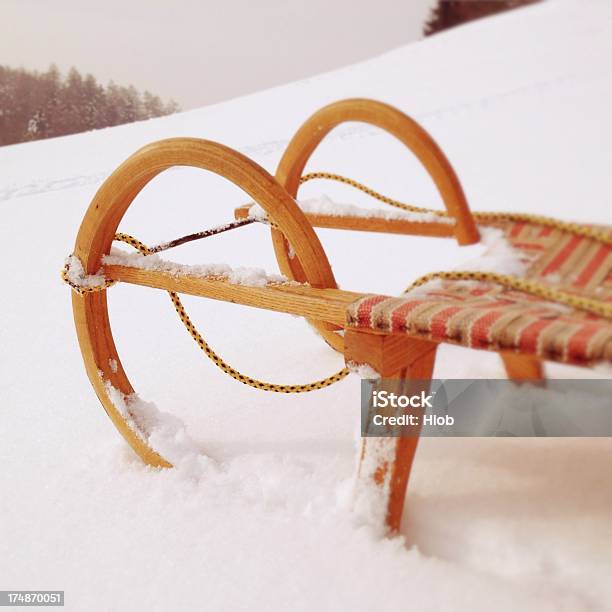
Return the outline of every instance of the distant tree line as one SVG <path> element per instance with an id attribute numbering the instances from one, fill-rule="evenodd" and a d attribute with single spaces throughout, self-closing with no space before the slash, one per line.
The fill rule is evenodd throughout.
<path id="1" fill-rule="evenodd" d="M 52 65 L 47 71 L 42 73 L 0 66 L 0 146 L 70 134 L 172 114 L 180 109 L 174 101 L 164 103 L 156 96 L 147 91 L 141 94 L 132 86 L 125 87 L 116 85 L 111 81 L 105 88 L 90 74 L 83 76 L 74 68 L 63 78 L 56 66 Z"/>
<path id="2" fill-rule="evenodd" d="M 540 0 L 438 0 L 435 6 L 431 9 L 429 17 L 424 27 L 424 34 L 427 36 L 463 23 L 512 9 L 539 1 Z"/>

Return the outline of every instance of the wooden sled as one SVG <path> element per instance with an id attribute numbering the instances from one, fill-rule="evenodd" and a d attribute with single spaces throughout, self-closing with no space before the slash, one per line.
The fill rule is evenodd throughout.
<path id="1" fill-rule="evenodd" d="M 105 284 L 92 291 L 73 292 L 72 303 L 78 338 L 88 376 L 109 417 L 136 453 L 151 466 L 171 467 L 171 463 L 133 429 L 109 396 L 109 386 L 127 396 L 134 392 L 116 349 L 107 310 L 106 285 L 123 282 L 303 316 L 313 323 L 328 342 L 343 354 L 346 362 L 368 364 L 385 378 L 394 378 L 425 390 L 432 376 L 437 346 L 444 341 L 499 352 L 512 379 L 541 378 L 541 360 L 548 359 L 586 366 L 612 360 L 612 324 L 608 314 L 600 315 L 578 308 L 564 310 L 527 294 L 497 291 L 496 297 L 466 294 L 465 288 L 449 295 L 425 296 L 417 306 L 409 295 L 396 298 L 344 291 L 337 287 L 331 267 L 312 226 L 349 228 L 350 220 L 306 217 L 294 200 L 306 161 L 327 132 L 343 121 L 364 121 L 390 131 L 415 153 L 431 175 L 454 222 L 443 230 L 462 244 L 472 244 L 479 239 L 478 228 L 470 212 L 457 176 L 441 150 L 423 129 L 399 111 L 376 102 L 359 100 L 337 103 L 318 112 L 295 134 L 278 168 L 276 179 L 246 156 L 220 144 L 200 139 L 180 138 L 159 141 L 139 150 L 122 164 L 99 189 L 85 215 L 73 251 L 89 276 L 98 273 L 103 257 L 108 254 L 122 218 L 137 194 L 158 174 L 174 166 L 192 166 L 213 172 L 232 181 L 265 210 L 273 225 L 272 238 L 282 274 L 301 283 L 270 283 L 262 288 L 237 285 L 225 278 L 179 275 L 124 265 L 105 265 Z M 375 493 L 390 532 L 399 530 L 409 473 L 417 445 L 418 437 L 363 438 L 357 489 Z M 482 327 L 469 327 L 469 335 L 447 335 L 450 299 L 452 312 L 480 320 L 491 313 L 487 300 L 494 304 L 494 314 L 507 322 L 501 334 L 492 335 Z M 552 324 L 564 341 L 559 345 L 538 343 L 542 332 Z M 438 235 L 438 229 L 404 224 L 400 233 Z M 609 274 L 598 286 L 603 287 L 605 301 L 612 299 Z M 426 316 L 428 305 L 442 314 L 437 319 Z M 368 225 L 349 229 L 396 231 Z M 535 331 L 526 340 L 520 331 L 526 326 Z M 609 246 L 597 258 L 610 262 Z M 416 309 L 421 311 L 421 319 L 412 317 Z M 244 216 L 244 209 L 238 209 L 237 216 Z"/>

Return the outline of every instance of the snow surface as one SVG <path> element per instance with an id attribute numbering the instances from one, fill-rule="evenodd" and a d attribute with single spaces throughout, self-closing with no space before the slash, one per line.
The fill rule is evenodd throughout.
<path id="1" fill-rule="evenodd" d="M 211 459 L 204 455 L 198 447 L 196 442 L 190 437 L 182 420 L 169 413 L 160 411 L 154 403 L 144 401 L 135 393 L 127 396 L 111 385 L 108 381 L 104 381 L 106 390 L 113 405 L 125 419 L 131 430 L 173 464 L 176 470 L 191 477 L 196 478 L 202 477 L 207 468 L 212 464 Z"/>
<path id="2" fill-rule="evenodd" d="M 528 211 L 570 220 L 610 224 L 609 174 L 612 167 L 612 39 L 612 3 L 602 0 L 551 1 L 457 29 L 346 69 L 207 108 L 127 126 L 0 149 L 0 254 L 3 264 L 0 389 L 2 404 L 0 423 L 0 589 L 65 589 L 67 610 L 400 610 L 603 610 L 612 608 L 612 445 L 608 439 L 423 439 L 418 447 L 400 539 L 384 539 L 351 509 L 360 381 L 356 375 L 316 393 L 288 397 L 263 393 L 239 384 L 216 369 L 181 328 L 164 292 L 122 284 L 109 290 L 110 317 L 121 360 L 139 395 L 187 424 L 187 431 L 152 411 L 163 439 L 189 440 L 206 460 L 195 469 L 157 471 L 142 465 L 117 434 L 90 387 L 80 357 L 70 309 L 70 294 L 58 272 L 72 245 L 84 211 L 102 180 L 136 148 L 158 138 L 183 135 L 209 138 L 233 146 L 273 171 L 289 138 L 308 115 L 327 102 L 354 95 L 382 99 L 413 115 L 434 135 L 455 166 L 473 210 Z M 316 379 L 340 369 L 342 362 L 301 319 L 188 296 L 184 301 L 195 323 L 226 360 L 253 376 L 291 383 Z M 484 245 L 460 248 L 451 240 L 322 230 L 318 231 L 342 288 L 387 294 L 399 293 L 411 280 L 429 271 L 457 267 L 484 252 Z M 146 187 L 120 226 L 149 244 L 227 221 L 247 197 L 225 180 L 182 167 L 162 174 Z M 307 168 L 346 174 L 396 198 L 427 207 L 442 206 L 429 179 L 411 155 L 389 137 L 368 126 L 349 125 L 332 132 Z M 268 228 L 254 225 L 175 250 L 177 260 L 188 265 L 223 260 L 230 265 L 276 269 Z M 497 355 L 444 346 L 434 371 L 438 377 L 503 377 Z M 367 198 L 326 183 L 324 190 L 332 199 L 368 206 Z M 551 365 L 552 376 L 610 376 L 609 368 L 587 371 Z M 313 182 L 304 186 L 300 197 L 317 197 L 324 189 Z M 128 410 L 137 399 L 118 396 Z"/>

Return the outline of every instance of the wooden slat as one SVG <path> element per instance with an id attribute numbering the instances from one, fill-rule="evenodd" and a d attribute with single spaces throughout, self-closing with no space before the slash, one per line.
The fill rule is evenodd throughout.
<path id="1" fill-rule="evenodd" d="M 455 228 L 454 224 L 434 222 L 417 222 L 399 219 L 388 219 L 373 217 L 343 216 L 305 213 L 306 217 L 313 227 L 348 230 L 434 237 L 455 237 Z M 234 214 L 236 219 L 247 218 L 250 205 L 235 208 Z"/>
<path id="2" fill-rule="evenodd" d="M 386 334 L 376 330 L 362 329 L 346 329 L 344 337 L 345 343 L 344 348 L 345 360 L 368 364 L 383 377 L 391 377 L 402 369 L 425 356 L 428 352 L 436 350 L 436 342 L 419 338 L 411 337 L 405 333 Z"/>
<path id="3" fill-rule="evenodd" d="M 124 266 L 110 265 L 105 267 L 105 276 L 110 279 L 128 283 L 192 295 L 302 316 L 343 326 L 345 322 L 345 311 L 348 304 L 364 296 L 363 294 L 336 289 L 318 289 L 298 284 L 270 284 L 264 287 L 257 287 L 234 284 L 223 278 L 191 276 L 184 275 L 176 276 L 164 272 L 147 270 Z"/>
<path id="4" fill-rule="evenodd" d="M 459 180 L 451 164 L 439 146 L 427 131 L 414 120 L 397 109 L 378 101 L 366 99 L 347 99 L 330 104 L 319 110 L 305 121 L 290 141 L 277 167 L 276 178 L 293 199 L 297 199 L 300 181 L 309 160 L 316 149 L 330 131 L 345 122 L 361 122 L 374 126 L 387 132 L 404 144 L 420 161 L 436 186 L 449 216 L 456 220 L 455 234 L 459 244 L 466 245 L 478 242 L 479 234 Z M 277 241 L 275 245 L 281 271 L 288 276 L 285 266 L 288 262 L 282 253 L 279 258 L 278 247 L 284 246 Z M 380 159 L 378 163 L 385 164 L 385 159 Z"/>

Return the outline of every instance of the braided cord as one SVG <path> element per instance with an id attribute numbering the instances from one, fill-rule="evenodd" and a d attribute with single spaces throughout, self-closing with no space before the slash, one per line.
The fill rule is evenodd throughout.
<path id="1" fill-rule="evenodd" d="M 110 287 L 116 284 L 117 281 L 113 280 L 105 279 L 103 284 L 90 286 L 80 285 L 73 282 L 69 277 L 70 264 L 66 263 L 60 274 L 63 281 L 72 288 L 72 290 L 81 295 L 92 293 L 108 289 Z"/>
<path id="2" fill-rule="evenodd" d="M 345 378 L 349 373 L 349 369 L 345 367 L 329 377 L 305 384 L 289 385 L 278 384 L 259 380 L 246 375 L 237 370 L 222 359 L 209 345 L 191 321 L 177 293 L 173 291 L 167 292 L 178 315 L 185 328 L 207 357 L 221 370 L 236 380 L 244 384 L 260 390 L 279 393 L 305 393 L 325 388 Z M 115 241 L 126 243 L 136 249 L 144 256 L 152 255 L 155 251 L 131 235 L 123 233 L 117 233 L 114 238 Z M 68 270 L 67 265 L 62 272 L 62 279 L 80 294 L 102 291 L 113 285 L 116 281 L 106 280 L 104 284 L 89 287 L 76 285 L 67 278 Z"/>
<path id="3" fill-rule="evenodd" d="M 557 229 L 577 235 L 593 239 L 604 244 L 612 245 L 612 232 L 571 222 L 567 222 L 543 216 L 526 213 L 491 212 L 472 212 L 473 218 L 485 224 L 503 221 L 525 222 Z M 404 203 L 386 196 L 355 180 L 338 174 L 323 172 L 313 172 L 302 176 L 300 180 L 301 184 L 314 180 L 328 180 L 342 183 L 350 186 L 377 200 L 396 208 L 410 212 L 432 214 L 443 219 L 451 216 L 445 211 L 420 207 Z"/>
<path id="4" fill-rule="evenodd" d="M 426 274 L 417 279 L 406 289 L 405 293 L 432 280 L 486 281 L 527 293 L 546 300 L 559 303 L 608 318 L 612 318 L 612 303 L 575 295 L 571 293 L 553 288 L 543 283 L 491 272 L 479 271 L 441 271 Z M 588 238 L 607 245 L 612 245 L 612 232 L 601 229 L 525 213 L 473 212 L 473 217 L 482 222 L 517 221 L 550 227 Z M 312 172 L 301 177 L 300 183 L 318 179 L 335 181 L 348 185 L 384 203 L 406 211 L 421 213 L 430 213 L 440 217 L 449 218 L 448 212 L 410 205 L 388 197 L 355 180 L 341 175 L 324 172 Z"/>
<path id="5" fill-rule="evenodd" d="M 441 271 L 426 274 L 418 278 L 405 289 L 404 294 L 435 279 L 459 281 L 482 281 L 489 282 L 539 297 L 545 300 L 566 305 L 572 308 L 588 312 L 607 318 L 612 318 L 612 303 L 591 299 L 555 289 L 544 284 L 494 272 L 470 271 Z"/>

